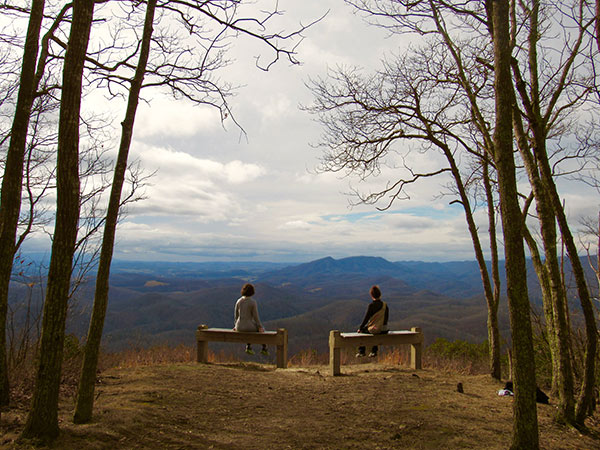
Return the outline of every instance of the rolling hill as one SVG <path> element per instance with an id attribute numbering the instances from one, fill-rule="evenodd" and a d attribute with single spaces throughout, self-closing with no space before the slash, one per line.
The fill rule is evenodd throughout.
<path id="1" fill-rule="evenodd" d="M 104 332 L 104 343 L 107 348 L 117 350 L 132 346 L 147 346 L 161 343 L 193 345 L 195 328 L 203 323 L 213 327 L 231 327 L 233 323 L 233 308 L 244 280 L 253 280 L 261 318 L 267 329 L 283 327 L 289 330 L 290 352 L 312 349 L 325 352 L 330 329 L 353 331 L 361 321 L 370 299 L 368 293 L 370 286 L 378 283 L 391 310 L 390 325 L 394 328 L 423 327 L 428 343 L 439 337 L 480 341 L 486 338 L 486 308 L 481 296 L 477 270 L 474 276 L 469 273 L 472 263 L 432 264 L 411 262 L 395 263 L 376 257 L 353 257 L 341 259 L 324 258 L 312 262 L 265 271 L 265 266 L 257 266 L 257 272 L 245 271 L 244 276 L 232 277 L 226 275 L 239 270 L 232 264 L 223 267 L 214 278 L 215 270 L 203 265 L 204 270 L 190 277 L 190 267 L 171 265 L 163 269 L 159 263 L 147 264 L 140 269 L 133 264 L 122 265 L 112 274 L 109 303 Z M 82 337 L 86 333 L 93 294 L 93 282 L 79 290 L 77 304 L 69 322 L 69 330 Z M 460 295 L 450 297 L 448 290 Z"/>
<path id="2" fill-rule="evenodd" d="M 477 264 L 471 261 L 440 263 L 428 263 L 413 261 L 391 262 L 379 257 L 356 256 L 337 260 L 329 257 L 303 264 L 289 265 L 262 263 L 153 263 L 116 262 L 111 277 L 109 300 L 103 343 L 106 348 L 116 350 L 132 346 L 143 347 L 165 343 L 194 345 L 194 331 L 199 324 L 230 328 L 233 324 L 233 308 L 243 282 L 250 281 L 255 284 L 261 319 L 268 329 L 284 327 L 289 330 L 290 352 L 308 349 L 326 350 L 329 330 L 354 331 L 361 321 L 369 301 L 368 289 L 375 283 L 381 287 L 384 300 L 390 305 L 390 326 L 399 330 L 419 326 L 425 331 L 426 345 L 438 337 L 480 342 L 487 338 L 486 311 Z M 86 335 L 93 298 L 94 277 L 80 287 L 72 301 L 69 313 L 68 331 L 82 337 Z M 11 307 L 22 315 L 27 305 L 20 304 L 32 293 L 32 303 L 39 311 L 43 289 L 28 291 L 25 284 L 13 283 L 11 287 Z M 501 301 L 500 327 L 504 338 L 509 340 L 509 328 L 506 311 L 506 300 Z M 530 270 L 531 296 L 534 303 L 539 302 L 539 289 Z"/>

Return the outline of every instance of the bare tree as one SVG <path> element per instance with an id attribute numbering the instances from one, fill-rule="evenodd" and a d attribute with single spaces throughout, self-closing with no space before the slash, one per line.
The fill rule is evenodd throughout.
<path id="1" fill-rule="evenodd" d="M 45 13 L 46 31 L 41 40 L 33 65 L 34 93 L 29 115 L 27 139 L 21 171 L 22 196 L 19 201 L 21 209 L 16 231 L 17 237 L 13 241 L 14 254 L 31 234 L 41 232 L 52 236 L 52 229 L 46 229 L 53 221 L 53 210 L 46 200 L 56 189 L 56 180 L 55 176 L 57 135 L 56 130 L 58 109 L 60 100 L 55 93 L 60 91 L 61 82 L 56 75 L 60 70 L 64 56 L 61 38 L 63 34 L 61 26 L 72 5 L 68 3 Z M 105 143 L 104 117 L 87 117 L 82 119 L 84 124 L 82 137 L 86 142 L 86 148 L 80 153 L 81 203 L 80 207 L 82 214 L 79 224 L 78 238 L 73 266 L 73 274 L 69 297 L 73 297 L 74 292 L 95 264 L 94 234 L 100 232 L 103 221 L 99 206 L 99 197 L 109 184 L 104 176 L 107 172 L 106 158 L 102 149 Z M 4 3 L 0 8 L 13 13 L 16 21 L 30 15 L 29 10 L 12 7 Z M 14 90 L 6 88 L 2 102 L 2 107 L 8 111 L 17 111 L 10 98 Z M 35 346 L 35 341 L 30 329 L 25 326 L 22 342 L 28 342 Z M 3 39 L 9 46 L 18 46 L 16 37 L 9 34 Z M 39 312 L 29 307 L 27 321 L 34 322 Z M 123 203 L 138 199 L 134 188 Z M 1 70 L 8 70 L 10 61 L 4 58 Z M 1 260 L 12 265 L 11 254 Z M 7 141 L 10 135 L 6 133 L 1 142 Z M 11 190 L 3 189 L 4 196 L 8 196 Z M 4 178 L 4 183 L 12 180 L 9 176 Z M 1 202 L 8 208 L 11 202 Z M 2 320 L 2 327 L 6 327 L 6 320 Z M 36 14 L 32 14 L 30 18 L 35 19 Z M 22 89 L 27 86 L 21 82 Z M 10 228 L 3 227 L 5 232 Z M 11 149 L 6 149 L 7 155 Z"/>
<path id="2" fill-rule="evenodd" d="M 131 142 L 136 111 L 149 57 L 155 9 L 157 0 L 149 0 L 147 5 L 139 59 L 129 93 L 129 98 L 125 118 L 122 124 L 121 142 L 117 158 L 105 224 L 97 277 L 93 311 L 90 323 L 77 395 L 76 408 L 73 419 L 75 423 L 84 423 L 90 420 L 92 415 L 97 366 L 103 327 L 108 301 L 110 267 L 112 259 L 117 222 L 121 203 L 121 195 L 124 182 L 129 150 Z"/>
<path id="3" fill-rule="evenodd" d="M 58 434 L 58 398 L 62 361 L 67 305 L 73 257 L 76 242 L 77 228 L 79 217 L 79 125 L 82 85 L 82 76 L 93 16 L 94 2 L 79 0 L 74 0 L 73 5 L 73 15 L 68 47 L 65 55 L 59 124 L 57 179 L 57 210 L 55 228 L 42 326 L 40 353 L 32 404 L 22 436 L 26 438 L 35 438 L 45 441 L 54 439 Z"/>
<path id="4" fill-rule="evenodd" d="M 536 402 L 535 404 L 536 382 L 530 309 L 527 287 L 526 268 L 521 215 L 516 180 L 516 171 L 513 154 L 512 118 L 513 114 L 512 105 L 514 96 L 510 65 L 512 51 L 509 24 L 509 1 L 499 0 L 492 3 L 491 20 L 493 31 L 496 107 L 496 119 L 494 135 L 494 159 L 497 167 L 506 260 L 507 291 L 511 324 L 513 359 L 513 378 L 515 390 L 512 449 L 539 449 L 539 439 Z"/>
<path id="5" fill-rule="evenodd" d="M 551 302 L 550 315 L 547 319 L 552 348 L 556 355 L 555 367 L 558 372 L 555 376 L 559 395 L 559 420 L 583 425 L 590 410 L 595 382 L 595 364 L 597 349 L 597 330 L 589 293 L 580 259 L 555 182 L 556 175 L 549 153 L 549 146 L 559 129 L 567 129 L 569 124 L 565 117 L 567 111 L 572 111 L 585 104 L 594 87 L 584 65 L 587 58 L 581 56 L 589 28 L 593 23 L 592 17 L 586 17 L 585 1 L 575 3 L 571 11 L 567 5 L 558 4 L 554 9 L 549 6 L 545 7 L 545 21 L 541 13 L 542 4 L 537 0 L 519 3 L 525 18 L 522 22 L 528 35 L 521 47 L 524 70 L 519 63 L 519 54 L 511 63 L 518 99 L 515 103 L 514 124 L 519 149 L 526 167 L 535 198 L 538 218 L 540 225 L 545 257 L 544 268 L 546 274 Z M 558 256 L 556 221 L 569 255 L 585 320 L 587 343 L 584 373 L 580 398 L 574 411 L 573 393 L 572 356 L 566 294 Z M 572 38 L 565 37 L 564 50 L 554 58 L 552 69 L 548 68 L 549 58 L 539 61 L 556 39 L 549 19 L 551 9 L 563 20 L 559 25 L 566 27 L 570 18 L 577 31 Z M 560 158 L 569 159 L 569 154 L 562 153 Z M 527 121 L 527 131 L 523 125 L 522 117 Z M 577 153 L 584 154 L 586 149 L 580 148 Z M 524 78 L 522 72 L 527 74 L 528 82 Z M 594 48 L 590 40 L 588 47 Z"/>
<path id="6" fill-rule="evenodd" d="M 100 62 L 101 52 L 89 58 L 94 67 L 93 76 L 98 85 L 104 85 L 116 95 L 120 87 L 128 93 L 127 108 L 122 126 L 121 139 L 106 219 L 97 277 L 93 312 L 90 324 L 78 392 L 74 422 L 79 423 L 90 421 L 92 414 L 96 371 L 103 327 L 108 302 L 109 278 L 116 229 L 121 203 L 121 195 L 137 107 L 143 87 L 168 87 L 174 95 L 196 103 L 203 103 L 218 107 L 223 118 L 232 115 L 227 100 L 230 88 L 220 84 L 213 78 L 213 73 L 226 65 L 223 52 L 227 33 L 242 34 L 261 42 L 274 52 L 274 56 L 264 65 L 256 64 L 266 70 L 284 54 L 292 64 L 297 62 L 295 55 L 295 45 L 287 50 L 279 41 L 293 41 L 307 26 L 303 26 L 287 35 L 266 33 L 268 21 L 280 12 L 276 9 L 271 12 L 263 12 L 263 17 L 238 17 L 238 2 L 165 2 L 158 5 L 163 15 L 161 19 L 170 23 L 167 31 L 156 33 L 155 12 L 158 2 L 151 0 L 147 4 L 142 36 L 139 43 L 133 46 L 135 52 L 140 51 L 136 67 L 131 66 L 132 55 L 122 58 L 122 62 Z M 171 25 L 169 19 L 171 15 L 175 16 L 187 36 L 185 40 Z M 126 13 L 126 20 L 130 22 L 136 7 Z M 194 46 L 181 45 L 191 38 L 196 40 Z M 129 70 L 136 72 L 131 76 L 123 75 Z M 152 44 L 161 51 L 151 51 Z M 212 27 L 216 29 L 212 32 L 206 32 Z M 116 32 L 114 36 L 115 40 L 120 33 Z"/>
<path id="7" fill-rule="evenodd" d="M 390 151 L 392 142 L 402 139 L 426 139 L 432 145 L 443 150 L 450 167 L 427 173 L 413 172 L 411 177 L 389 184 L 387 189 L 362 200 L 377 200 L 386 194 L 392 201 L 398 198 L 408 182 L 447 171 L 458 172 L 453 166 L 454 152 L 459 148 L 468 154 L 479 154 L 479 160 L 492 162 L 497 173 L 507 266 L 507 288 L 513 335 L 513 372 L 516 386 L 514 448 L 527 444 L 527 448 L 538 448 L 532 335 L 527 291 L 523 239 L 523 221 L 516 188 L 516 170 L 512 149 L 512 106 L 513 90 L 510 69 L 511 46 L 508 2 L 489 2 L 486 9 L 480 4 L 451 5 L 444 2 L 425 1 L 421 2 L 377 2 L 366 0 L 348 0 L 355 8 L 369 15 L 372 20 L 394 33 L 414 32 L 432 36 L 432 44 L 450 65 L 438 69 L 431 86 L 420 86 L 421 74 L 431 62 L 433 53 L 429 50 L 419 71 L 412 70 L 409 76 L 394 67 L 393 75 L 402 80 L 386 90 L 381 88 L 380 78 L 373 77 L 364 82 L 348 83 L 342 74 L 333 81 L 345 87 L 332 93 L 332 86 L 316 85 L 317 97 L 326 99 L 325 104 L 317 104 L 316 110 L 332 115 L 327 123 L 326 146 L 331 152 L 324 161 L 339 170 L 373 173 L 378 170 L 378 159 Z M 421 119 L 422 123 L 420 133 L 414 133 L 415 127 L 408 128 L 405 124 Z M 478 137 L 473 143 L 465 139 L 470 124 Z M 361 118 L 379 113 L 382 118 L 368 122 L 367 128 Z M 471 209 L 463 196 L 458 197 L 467 211 Z M 407 107 L 406 98 L 410 98 L 415 107 Z M 495 62 L 490 65 L 478 61 L 487 59 Z M 347 110 L 336 117 L 335 109 Z M 461 105 L 466 105 L 467 111 L 460 113 Z M 466 29 L 472 34 L 464 39 Z M 349 124 L 353 125 L 356 131 L 349 131 Z M 351 83 L 354 89 L 343 90 Z M 374 135 L 372 129 L 382 130 Z M 461 179 L 454 176 L 455 183 Z"/>
<path id="8" fill-rule="evenodd" d="M 36 86 L 35 72 L 41 26 L 44 10 L 44 0 L 33 0 L 24 51 L 19 91 L 11 133 L 9 148 L 5 164 L 0 203 L 0 406 L 7 406 L 9 402 L 9 390 L 6 351 L 6 318 L 8 302 L 8 290 L 15 250 L 16 233 L 21 205 L 21 199 L 24 158 L 30 117 Z"/>
<path id="9" fill-rule="evenodd" d="M 490 159 L 481 148 L 480 137 L 472 133 L 470 108 L 464 108 L 465 101 L 459 83 L 450 81 L 452 71 L 441 48 L 433 43 L 415 51 L 413 55 L 385 62 L 382 70 L 373 76 L 362 76 L 358 70 L 340 69 L 330 74 L 330 81 L 314 80 L 310 86 L 316 97 L 315 102 L 308 110 L 319 115 L 319 119 L 325 130 L 321 143 L 325 153 L 320 170 L 358 175 L 362 179 L 378 174 L 382 166 L 395 164 L 393 159 L 403 144 L 414 151 L 431 152 L 438 151 L 446 162 L 433 169 L 419 170 L 411 160 L 408 149 L 401 154 L 402 165 L 396 171 L 405 173 L 381 190 L 364 194 L 356 190 L 359 201 L 371 204 L 386 202 L 378 209 L 388 209 L 396 200 L 408 197 L 410 186 L 426 178 L 451 175 L 449 193 L 463 206 L 468 229 L 479 266 L 488 308 L 488 334 L 490 346 L 490 372 L 497 380 L 501 377 L 500 354 L 500 338 L 498 330 L 498 307 L 500 295 L 500 285 L 495 217 L 495 195 L 490 178 Z M 492 278 L 489 272 L 475 217 L 476 206 L 485 206 L 488 212 L 488 233 L 492 263 Z M 473 165 L 466 171 L 459 167 L 458 160 L 472 159 Z M 481 79 L 483 90 L 488 81 Z"/>

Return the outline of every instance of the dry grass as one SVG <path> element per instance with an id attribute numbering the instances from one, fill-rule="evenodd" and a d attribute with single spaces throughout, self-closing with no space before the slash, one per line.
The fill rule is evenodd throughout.
<path id="1" fill-rule="evenodd" d="M 86 425 L 73 425 L 70 420 L 73 406 L 72 397 L 61 396 L 60 418 L 61 434 L 53 449 L 240 449 L 429 449 L 506 449 L 510 445 L 512 425 L 512 398 L 496 396 L 500 385 L 485 375 L 458 375 L 427 369 L 416 372 L 401 366 L 370 362 L 343 366 L 343 377 L 326 376 L 327 366 L 296 367 L 281 369 L 254 363 L 230 363 L 212 364 L 180 363 L 108 369 L 99 377 L 93 422 Z M 540 405 L 538 409 L 541 447 L 548 450 L 568 449 L 579 450 L 599 448 L 600 422 L 588 420 L 590 432 L 584 435 L 575 430 L 557 425 L 552 419 L 554 405 Z M 12 410 L 2 416 L 0 447 L 18 450 L 30 450 L 30 444 L 15 442 L 25 420 L 26 410 Z M 457 382 L 463 383 L 465 393 L 457 393 Z"/>
<path id="2" fill-rule="evenodd" d="M 382 352 L 377 358 L 356 358 L 350 348 L 342 353 L 342 377 L 328 377 L 328 355 L 310 351 L 301 352 L 290 357 L 288 369 L 276 369 L 273 364 L 236 361 L 234 356 L 225 352 L 209 353 L 209 365 L 195 364 L 195 348 L 159 346 L 146 350 L 133 350 L 102 356 L 93 421 L 85 426 L 71 423 L 79 361 L 75 356 L 65 363 L 59 415 L 61 435 L 51 449 L 185 449 L 189 448 L 252 449 L 340 449 L 401 449 L 475 448 L 504 449 L 509 447 L 512 430 L 512 398 L 496 395 L 502 384 L 481 373 L 478 365 L 424 357 L 424 371 L 408 369 L 409 351 L 401 348 Z M 588 432 L 584 434 L 553 422 L 555 405 L 538 406 L 541 448 L 552 450 L 565 449 L 582 450 L 600 448 L 600 423 L 595 417 L 588 420 Z M 0 419 L 0 448 L 28 450 L 34 447 L 16 441 L 26 419 L 28 401 L 18 401 Z M 459 381 L 464 386 L 464 393 L 456 392 Z"/>
<path id="3" fill-rule="evenodd" d="M 192 362 L 196 359 L 196 348 L 182 345 L 174 347 L 163 345 L 144 349 L 129 349 L 118 353 L 104 354 L 100 363 L 101 369 L 116 367 L 122 368 L 166 364 Z M 425 352 L 423 359 L 423 366 L 428 368 L 451 373 L 473 375 L 488 374 L 487 360 L 470 360 L 466 358 L 442 358 Z M 329 353 L 318 353 L 314 348 L 296 353 L 288 358 L 288 367 L 307 367 L 327 365 L 329 361 Z M 382 364 L 391 365 L 410 366 L 410 350 L 408 346 L 393 348 L 384 348 L 375 360 Z M 208 350 L 208 363 L 234 363 L 240 360 L 234 353 L 223 350 L 215 352 Z M 368 363 L 373 361 L 366 358 L 361 360 L 355 357 L 356 350 L 350 349 L 342 349 L 341 356 L 341 364 L 346 365 L 352 363 Z M 273 363 L 274 363 L 274 355 L 270 356 Z"/>
<path id="4" fill-rule="evenodd" d="M 143 366 L 154 365 L 168 364 L 194 361 L 196 356 L 196 349 L 189 346 L 180 345 L 174 347 L 166 345 L 161 345 L 145 349 L 141 348 L 138 349 L 134 348 L 115 353 L 109 353 L 104 355 L 101 362 L 101 366 L 107 368 L 117 367 L 120 368 L 131 368 Z"/>

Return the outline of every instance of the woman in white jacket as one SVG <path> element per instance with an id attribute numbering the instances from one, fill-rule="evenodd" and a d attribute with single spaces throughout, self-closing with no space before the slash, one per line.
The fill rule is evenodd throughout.
<path id="1" fill-rule="evenodd" d="M 242 332 L 264 332 L 258 313 L 257 303 L 252 297 L 255 292 L 253 285 L 249 283 L 245 283 L 241 290 L 241 297 L 236 301 L 234 312 L 234 330 Z M 254 353 L 249 342 L 246 346 L 246 353 L 250 354 L 254 354 Z M 263 344 L 261 354 L 268 355 L 267 345 Z"/>

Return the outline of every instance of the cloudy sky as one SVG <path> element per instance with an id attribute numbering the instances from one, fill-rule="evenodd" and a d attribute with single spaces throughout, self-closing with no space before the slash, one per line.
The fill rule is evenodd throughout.
<path id="1" fill-rule="evenodd" d="M 348 193 L 357 180 L 342 177 L 338 174 L 315 174 L 321 151 L 310 144 L 318 143 L 321 130 L 314 117 L 298 107 L 311 103 L 312 93 L 304 86 L 309 77 L 324 76 L 329 66 L 356 65 L 368 68 L 376 67 L 383 52 L 399 46 L 382 31 L 369 26 L 340 0 L 303 2 L 289 0 L 280 2 L 280 8 L 287 13 L 278 22 L 288 29 L 307 23 L 329 11 L 326 17 L 307 31 L 298 51 L 302 66 L 292 66 L 283 60 L 266 73 L 254 68 L 254 55 L 269 56 L 264 47 L 244 41 L 231 48 L 235 61 L 222 76 L 241 86 L 231 103 L 237 119 L 248 135 L 244 138 L 229 120 L 222 126 L 215 111 L 160 99 L 141 109 L 136 124 L 133 151 L 147 170 L 158 170 L 146 191 L 148 199 L 130 208 L 128 216 L 119 229 L 116 257 L 130 259 L 209 260 L 307 261 L 326 256 L 376 255 L 392 259 L 472 259 L 460 209 L 432 199 L 438 186 L 430 186 L 415 194 L 413 201 L 397 205 L 391 212 L 379 213 L 373 206 L 349 207 Z"/>
<path id="2" fill-rule="evenodd" d="M 247 133 L 244 137 L 230 120 L 221 123 L 217 111 L 158 96 L 140 107 L 135 126 L 131 157 L 139 159 L 147 172 L 156 171 L 145 191 L 147 199 L 130 206 L 117 234 L 115 258 L 133 260 L 189 261 L 256 261 L 303 262 L 327 256 L 338 258 L 359 255 L 381 256 L 393 261 L 406 260 L 439 261 L 474 259 L 461 207 L 449 204 L 451 198 L 438 196 L 446 181 L 441 179 L 420 184 L 410 189 L 410 200 L 398 202 L 387 212 L 379 212 L 373 205 L 350 206 L 348 193 L 354 186 L 368 192 L 370 184 L 335 174 L 316 174 L 321 151 L 310 144 L 318 143 L 321 130 L 311 115 L 298 106 L 311 104 L 312 94 L 304 84 L 312 77 L 325 77 L 328 67 L 356 65 L 368 72 L 377 68 L 381 58 L 406 44 L 400 37 L 388 37 L 384 30 L 370 26 L 341 0 L 300 1 L 280 0 L 279 5 L 287 14 L 278 18 L 277 28 L 293 29 L 300 22 L 306 24 L 329 11 L 324 19 L 305 32 L 305 38 L 297 50 L 302 66 L 292 66 L 283 60 L 265 73 L 254 67 L 254 56 L 267 53 L 265 48 L 243 39 L 235 43 L 229 54 L 235 61 L 219 75 L 224 79 L 241 86 L 231 103 L 236 118 Z M 572 209 L 585 208 L 582 198 L 575 192 L 567 195 Z M 370 183 L 379 187 L 394 176 L 388 169 Z M 256 8 L 274 4 L 269 0 L 259 0 Z M 481 228 L 486 230 L 485 217 L 480 217 Z"/>

